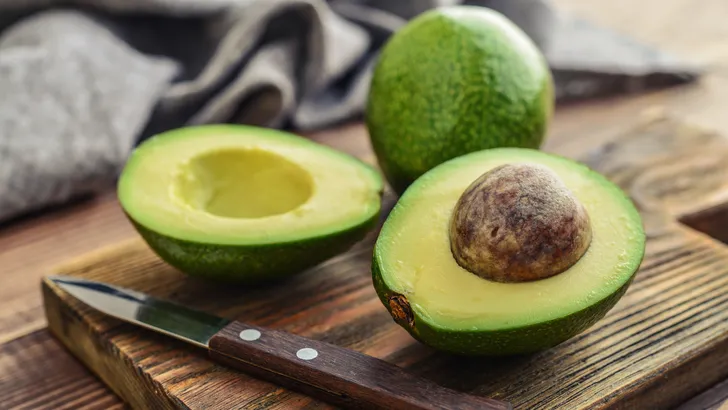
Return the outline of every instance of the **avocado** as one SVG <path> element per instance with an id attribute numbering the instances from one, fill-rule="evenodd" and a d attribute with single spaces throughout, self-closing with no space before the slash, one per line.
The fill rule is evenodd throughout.
<path id="1" fill-rule="evenodd" d="M 554 103 L 553 79 L 545 58 L 535 44 L 521 29 L 500 13 L 484 7 L 456 5 L 435 8 L 420 14 L 391 36 L 383 47 L 375 65 L 367 99 L 365 122 L 381 169 L 394 191 L 400 194 L 418 177 L 433 167 L 447 160 L 470 152 L 499 147 L 539 148 L 544 140 L 552 115 Z"/>
<path id="2" fill-rule="evenodd" d="M 347 154 L 287 132 L 244 125 L 218 124 L 185 127 L 164 132 L 142 142 L 129 157 L 118 181 L 118 197 L 122 208 L 141 236 L 162 259 L 186 274 L 207 279 L 232 282 L 255 282 L 279 279 L 304 270 L 347 250 L 377 224 L 384 181 L 374 168 Z"/>
<path id="3" fill-rule="evenodd" d="M 419 341 L 438 350 L 464 355 L 500 356 L 531 353 L 552 347 L 584 331 L 603 317 L 625 293 L 643 259 L 646 240 L 641 217 L 629 197 L 619 188 L 599 173 L 576 161 L 534 149 L 504 147 L 470 153 L 440 164 L 416 180 L 400 198 L 385 221 L 374 247 L 372 266 L 373 283 L 379 298 L 395 321 Z"/>

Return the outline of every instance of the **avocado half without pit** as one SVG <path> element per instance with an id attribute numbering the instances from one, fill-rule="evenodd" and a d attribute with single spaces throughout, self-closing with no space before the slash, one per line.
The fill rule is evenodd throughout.
<path id="1" fill-rule="evenodd" d="M 151 137 L 134 150 L 127 162 L 118 182 L 118 195 L 122 208 L 144 240 L 166 262 L 187 274 L 208 279 L 232 282 L 256 282 L 277 279 L 301 272 L 346 250 L 363 238 L 377 222 L 380 210 L 383 180 L 374 168 L 349 155 L 301 137 L 281 131 L 242 125 L 205 125 L 176 129 Z"/>
<path id="2" fill-rule="evenodd" d="M 640 215 L 625 193 L 602 175 L 577 162 L 541 151 L 524 148 L 496 148 L 472 153 L 447 161 L 424 174 L 406 190 L 386 220 L 375 245 L 372 268 L 374 284 L 380 299 L 395 320 L 415 338 L 433 348 L 458 354 L 497 356 L 530 353 L 555 346 L 591 327 L 611 309 L 626 291 L 641 263 L 645 249 L 645 236 Z"/>

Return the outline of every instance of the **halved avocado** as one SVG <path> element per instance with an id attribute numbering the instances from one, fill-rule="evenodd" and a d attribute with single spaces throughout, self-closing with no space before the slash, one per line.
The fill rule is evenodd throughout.
<path id="1" fill-rule="evenodd" d="M 281 131 L 242 125 L 204 125 L 177 129 L 151 137 L 134 150 L 127 162 L 118 182 L 118 195 L 122 208 L 146 242 L 164 260 L 186 274 L 215 280 L 251 282 L 281 278 L 304 270 L 345 251 L 362 238 L 376 224 L 380 210 L 383 180 L 374 168 L 349 155 L 298 136 Z"/>
<path id="2" fill-rule="evenodd" d="M 645 249 L 645 236 L 640 216 L 633 204 L 623 191 L 600 174 L 577 162 L 537 150 L 521 148 L 497 148 L 468 154 L 448 161 L 427 172 L 407 189 L 386 220 L 374 248 L 372 271 L 374 285 L 381 301 L 395 320 L 419 341 L 436 349 L 457 354 L 497 356 L 530 353 L 554 346 L 589 328 L 609 311 L 626 291 L 641 263 Z M 589 218 L 590 230 L 586 235 L 588 246 L 573 264 L 560 272 L 550 272 L 542 278 L 514 281 L 489 279 L 464 267 L 455 258 L 450 237 L 454 213 L 461 201 L 467 201 L 483 176 L 507 166 L 524 165 L 546 170 L 564 185 L 582 206 Z M 478 192 L 478 198 L 502 194 L 506 200 L 534 201 L 528 188 L 525 180 L 515 178 L 509 193 L 493 189 Z M 507 262 L 514 266 L 535 261 L 524 257 L 524 250 L 515 249 Z M 508 209 L 474 210 L 472 206 L 468 211 L 482 219 L 489 219 L 487 212 L 509 213 Z M 503 225 L 484 231 L 485 238 L 497 239 L 508 226 Z M 508 221 L 513 228 L 530 222 L 521 215 Z M 551 242 L 535 248 L 559 257 Z M 541 217 L 538 213 L 547 207 L 532 201 L 533 220 Z M 509 277 L 507 268 L 502 276 Z M 539 235 L 549 235 L 544 230 Z"/>

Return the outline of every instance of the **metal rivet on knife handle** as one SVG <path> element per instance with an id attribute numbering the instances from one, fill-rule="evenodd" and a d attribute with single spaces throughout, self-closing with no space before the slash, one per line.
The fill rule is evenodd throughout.
<path id="1" fill-rule="evenodd" d="M 298 350 L 296 354 L 298 358 L 299 358 L 303 360 L 311 360 L 317 357 L 318 355 L 318 351 L 314 349 L 310 348 L 303 348 L 299 350 Z"/>
<path id="2" fill-rule="evenodd" d="M 251 343 L 241 340 L 240 333 L 253 326 L 239 322 L 232 322 L 210 338 L 209 345 L 211 357 L 221 363 L 231 366 L 251 375 L 345 408 L 373 409 L 386 408 L 408 410 L 503 410 L 512 408 L 509 403 L 456 391 L 436 384 L 431 381 L 409 373 L 404 369 L 377 358 L 349 349 L 276 329 L 259 329 L 265 339 L 264 343 Z"/>
<path id="3" fill-rule="evenodd" d="M 255 329 L 246 329 L 240 332 L 240 337 L 242 340 L 249 341 L 254 341 L 259 339 L 261 335 L 261 332 Z"/>
<path id="4" fill-rule="evenodd" d="M 175 303 L 158 299 L 142 293 L 104 283 L 69 277 L 51 276 L 53 282 L 74 297 L 99 311 L 130 323 L 146 327 L 208 350 L 211 357 L 217 361 L 257 377 L 343 407 L 368 409 L 391 408 L 406 410 L 509 410 L 513 407 L 507 402 L 460 392 L 443 387 L 380 359 L 350 349 L 283 331 L 267 328 L 262 328 L 197 311 Z M 169 326 L 172 321 L 159 318 L 175 317 L 174 326 Z"/>

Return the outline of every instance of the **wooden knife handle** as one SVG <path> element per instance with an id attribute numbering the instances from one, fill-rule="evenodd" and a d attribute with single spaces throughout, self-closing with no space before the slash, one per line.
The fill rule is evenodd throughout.
<path id="1" fill-rule="evenodd" d="M 485 409 L 512 409 L 510 404 L 493 399 L 466 394 L 449 389 L 408 373 L 401 368 L 379 359 L 345 348 L 281 331 L 262 328 L 233 321 L 209 340 L 210 355 L 215 360 L 259 378 L 342 407 L 372 409 L 376 408 L 401 410 L 412 409 Z"/>

